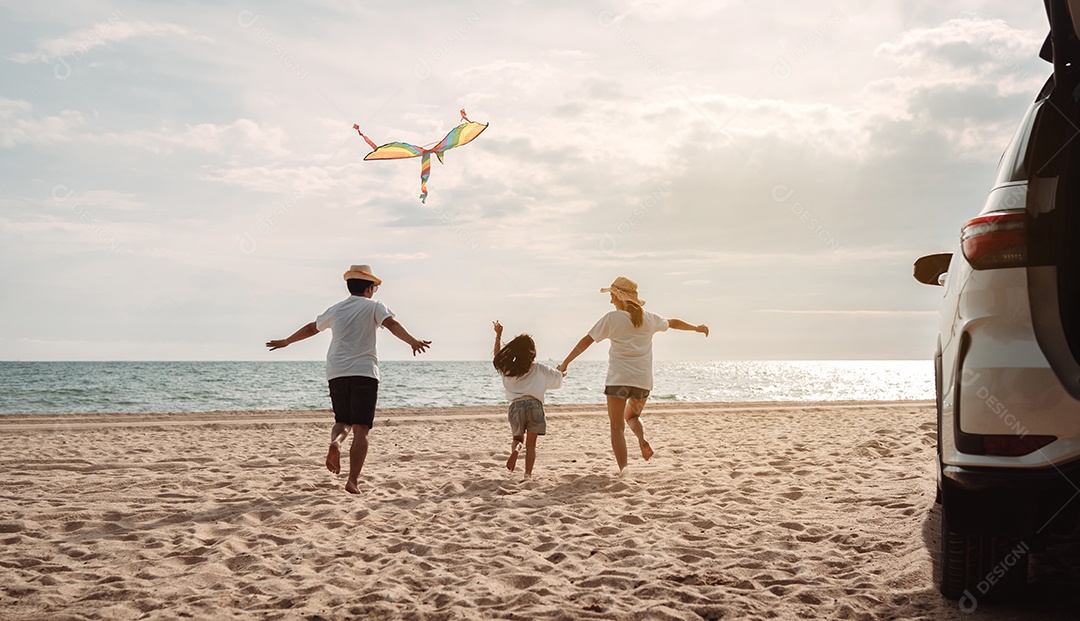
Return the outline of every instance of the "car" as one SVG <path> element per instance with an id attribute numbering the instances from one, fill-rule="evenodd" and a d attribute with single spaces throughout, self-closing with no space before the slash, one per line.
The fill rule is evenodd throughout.
<path id="1" fill-rule="evenodd" d="M 1030 553 L 1052 532 L 1073 529 L 1080 523 L 1080 104 L 1080 0 L 1045 0 L 1051 28 L 1040 56 L 1053 64 L 1053 72 L 1028 109 L 999 162 L 996 178 L 980 212 L 962 226 L 956 251 L 919 257 L 914 266 L 914 277 L 924 284 L 943 287 L 939 332 L 934 359 L 937 414 L 937 472 L 941 549 L 936 579 L 941 593 L 969 607 L 982 598 L 1012 594 L 1026 587 Z"/>

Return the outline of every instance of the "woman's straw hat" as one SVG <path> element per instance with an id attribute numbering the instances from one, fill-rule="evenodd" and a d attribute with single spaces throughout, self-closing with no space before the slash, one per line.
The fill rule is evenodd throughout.
<path id="1" fill-rule="evenodd" d="M 645 301 L 638 298 L 637 285 L 634 281 L 620 276 L 615 279 L 610 287 L 600 289 L 601 292 L 609 292 L 615 295 L 616 297 L 624 302 L 632 302 L 640 306 L 644 305 Z"/>
<path id="2" fill-rule="evenodd" d="M 372 273 L 372 268 L 366 264 L 362 264 L 358 265 L 352 265 L 344 275 L 344 280 L 359 279 L 370 281 L 377 285 L 381 285 L 382 281 Z"/>

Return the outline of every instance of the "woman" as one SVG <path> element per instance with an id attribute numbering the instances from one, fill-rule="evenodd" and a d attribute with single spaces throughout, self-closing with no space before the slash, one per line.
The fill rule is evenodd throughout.
<path id="1" fill-rule="evenodd" d="M 624 277 L 617 277 L 611 286 L 599 290 L 610 293 L 610 300 L 615 309 L 602 317 L 578 343 L 558 368 L 565 374 L 570 363 L 595 342 L 610 338 L 609 363 L 605 389 L 611 436 L 611 443 L 620 471 L 624 470 L 627 464 L 627 451 L 624 432 L 627 423 L 637 437 L 643 458 L 649 461 L 654 451 L 645 439 L 640 416 L 653 385 L 652 354 L 652 336 L 669 328 L 703 333 L 708 336 L 708 327 L 704 325 L 692 325 L 678 319 L 666 319 L 656 314 L 643 310 L 644 300 L 639 299 L 636 283 Z"/>

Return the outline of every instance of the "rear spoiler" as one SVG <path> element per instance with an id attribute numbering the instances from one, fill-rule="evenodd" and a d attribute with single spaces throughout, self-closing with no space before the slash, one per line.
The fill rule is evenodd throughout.
<path id="1" fill-rule="evenodd" d="M 1080 60 L 1080 0 L 1044 0 L 1045 7 L 1050 27 L 1050 31 L 1039 53 L 1040 58 L 1055 65 L 1055 75 L 1060 71 L 1064 74 L 1065 69 L 1076 60 Z M 1059 52 L 1055 63 L 1055 50 Z M 1069 67 L 1071 71 L 1076 67 Z"/>

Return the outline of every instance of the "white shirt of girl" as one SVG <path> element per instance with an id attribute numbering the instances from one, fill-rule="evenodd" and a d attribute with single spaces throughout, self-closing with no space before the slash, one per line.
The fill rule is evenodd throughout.
<path id="1" fill-rule="evenodd" d="M 519 377 L 502 376 L 503 383 L 507 398 L 510 402 L 526 396 L 535 398 L 543 403 L 546 390 L 560 388 L 564 376 L 561 372 L 549 366 L 534 362 L 529 371 Z"/>

